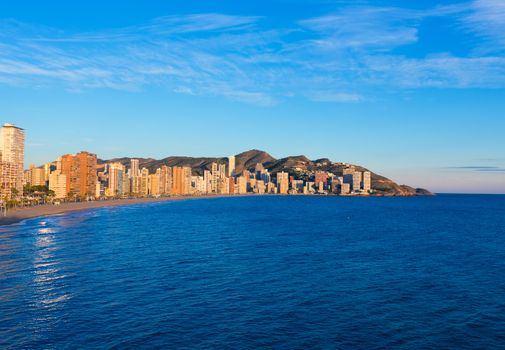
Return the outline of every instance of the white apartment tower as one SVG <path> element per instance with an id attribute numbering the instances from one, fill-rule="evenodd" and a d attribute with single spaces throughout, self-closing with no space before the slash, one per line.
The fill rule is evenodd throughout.
<path id="1" fill-rule="evenodd" d="M 228 159 L 228 177 L 235 175 L 235 171 L 236 161 L 235 156 L 229 156 Z"/>
<path id="2" fill-rule="evenodd" d="M 11 196 L 11 191 L 13 188 L 17 190 L 19 194 L 22 194 L 24 178 L 24 143 L 25 139 L 24 130 L 11 124 L 5 124 L 0 130 L 0 190 L 2 198 Z"/>

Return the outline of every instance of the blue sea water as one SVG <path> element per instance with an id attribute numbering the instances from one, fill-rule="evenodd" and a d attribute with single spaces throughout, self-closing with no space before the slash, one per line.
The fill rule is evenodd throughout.
<path id="1" fill-rule="evenodd" d="M 221 349 L 505 349 L 505 196 L 441 195 L 435 197 L 393 198 L 294 197 L 278 196 L 199 199 L 99 209 L 31 220 L 0 228 L 0 349 L 122 348 Z"/>

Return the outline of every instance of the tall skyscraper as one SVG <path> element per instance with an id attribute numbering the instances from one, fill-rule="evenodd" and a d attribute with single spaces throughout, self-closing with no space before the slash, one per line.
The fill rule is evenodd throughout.
<path id="1" fill-rule="evenodd" d="M 229 156 L 228 159 L 228 177 L 234 176 L 235 174 L 235 156 Z"/>
<path id="2" fill-rule="evenodd" d="M 25 142 L 24 130 L 11 124 L 5 124 L 0 130 L 0 168 L 1 186 L 0 190 L 3 197 L 11 197 L 12 193 L 12 189 L 16 189 L 19 194 L 22 194 L 23 190 L 24 176 L 24 140 Z"/>
<path id="3" fill-rule="evenodd" d="M 130 164 L 131 162 L 130 169 L 130 176 L 132 177 L 139 176 L 139 160 L 137 159 L 131 159 Z"/>

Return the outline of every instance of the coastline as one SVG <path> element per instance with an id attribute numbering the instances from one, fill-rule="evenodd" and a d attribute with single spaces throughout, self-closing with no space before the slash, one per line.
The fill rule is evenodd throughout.
<path id="1" fill-rule="evenodd" d="M 0 215 L 0 226 L 4 226 L 18 223 L 28 219 L 62 214 L 92 209 L 112 207 L 123 206 L 146 203 L 153 203 L 169 201 L 196 199 L 228 197 L 227 195 L 203 195 L 199 196 L 184 196 L 170 197 L 148 198 L 114 199 L 101 200 L 82 202 L 69 202 L 58 205 L 48 204 L 22 208 L 9 211 L 6 216 Z M 371 195 L 363 196 L 358 195 L 356 196 L 341 196 L 346 198 L 361 197 L 391 197 L 386 195 Z M 243 194 L 241 195 L 234 195 L 229 197 L 253 196 L 256 194 Z M 302 194 L 292 194 L 289 196 L 307 196 Z M 403 196 L 390 196 L 393 197 L 405 197 Z"/>
<path id="2" fill-rule="evenodd" d="M 7 212 L 6 216 L 0 216 L 0 226 L 4 226 L 18 223 L 24 220 L 39 217 L 49 216 L 91 209 L 101 208 L 122 206 L 146 203 L 152 203 L 199 198 L 205 198 L 216 197 L 214 196 L 198 196 L 184 197 L 179 197 L 142 198 L 124 199 L 114 199 L 83 202 L 77 202 L 63 203 L 60 205 L 56 205 L 48 204 L 17 209 Z"/>

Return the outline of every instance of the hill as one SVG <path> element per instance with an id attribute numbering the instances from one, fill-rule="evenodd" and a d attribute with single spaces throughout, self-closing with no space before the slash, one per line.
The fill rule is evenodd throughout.
<path id="1" fill-rule="evenodd" d="M 236 155 L 236 174 L 240 174 L 245 170 L 254 171 L 256 164 L 260 163 L 274 175 L 278 172 L 285 171 L 296 178 L 306 180 L 310 179 L 316 171 L 327 171 L 341 177 L 343 171 L 346 167 L 353 166 L 359 171 L 371 171 L 372 187 L 376 192 L 376 195 L 391 196 L 402 196 L 433 195 L 428 190 L 416 188 L 405 185 L 400 185 L 389 179 L 365 168 L 361 166 L 337 162 L 334 162 L 326 158 L 311 160 L 302 155 L 286 157 L 280 159 L 276 159 L 266 152 L 254 149 Z M 138 158 L 140 167 L 146 167 L 151 172 L 164 165 L 171 166 L 187 166 L 191 167 L 195 175 L 203 175 L 204 170 L 210 170 L 212 162 L 224 164 L 228 164 L 228 157 L 222 157 L 215 158 L 205 157 L 170 156 L 160 160 L 149 158 Z M 110 162 L 119 162 L 129 167 L 131 158 L 124 157 L 107 160 L 99 160 L 99 164 Z"/>

